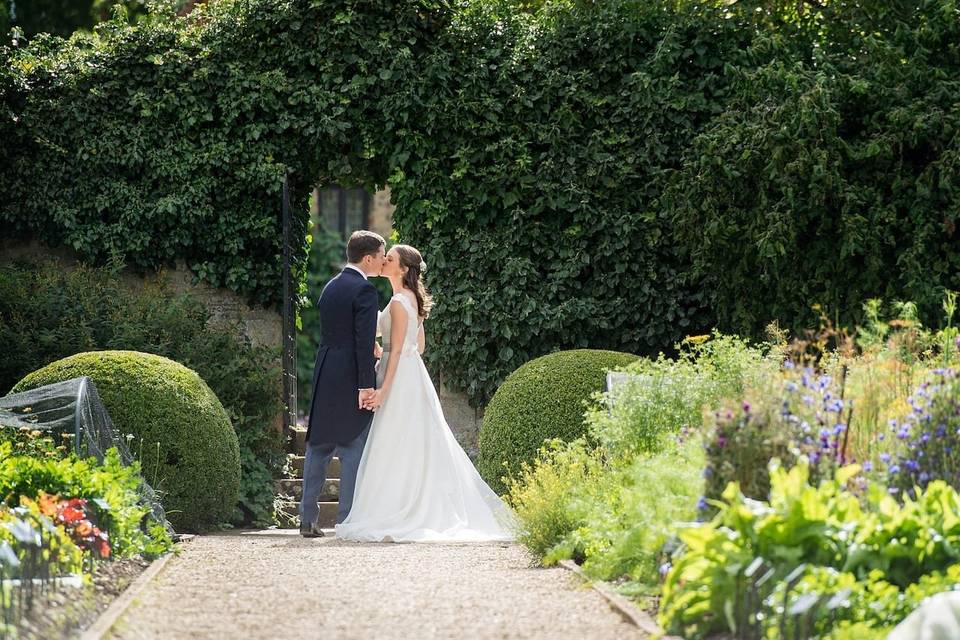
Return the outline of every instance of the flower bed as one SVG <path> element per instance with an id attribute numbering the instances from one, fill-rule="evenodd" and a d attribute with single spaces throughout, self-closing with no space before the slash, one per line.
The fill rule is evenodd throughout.
<path id="1" fill-rule="evenodd" d="M 71 601 L 71 596 L 58 596 L 66 589 L 80 588 L 86 595 L 82 599 L 95 608 L 100 599 L 89 597 L 91 589 L 98 593 L 107 592 L 104 585 L 93 588 L 93 576 L 111 573 L 102 569 L 103 564 L 119 559 L 125 567 L 132 567 L 172 549 L 172 538 L 163 525 L 154 521 L 149 506 L 143 502 L 139 493 L 140 475 L 139 464 L 124 466 L 116 450 L 109 451 L 102 464 L 78 458 L 52 439 L 28 430 L 14 430 L 0 426 L 0 637 L 16 637 L 28 629 L 51 629 L 43 604 L 58 600 Z M 74 607 L 73 623 L 85 617 L 81 608 Z"/>
<path id="2" fill-rule="evenodd" d="M 874 317 L 855 342 L 841 332 L 826 330 L 802 340 L 756 345 L 718 334 L 687 339 L 675 359 L 645 360 L 625 368 L 634 381 L 611 395 L 603 394 L 585 416 L 590 436 L 569 444 L 555 443 L 509 482 L 509 498 L 522 522 L 520 539 L 547 564 L 573 558 L 591 578 L 609 581 L 657 615 L 664 630 L 691 638 L 882 638 L 929 595 L 960 586 L 960 483 L 955 462 L 960 454 L 960 341 L 956 328 L 928 332 L 907 312 L 890 323 Z"/>

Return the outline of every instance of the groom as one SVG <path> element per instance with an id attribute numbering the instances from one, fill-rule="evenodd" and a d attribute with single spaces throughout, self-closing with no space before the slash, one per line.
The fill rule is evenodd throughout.
<path id="1" fill-rule="evenodd" d="M 318 303 L 322 334 L 315 362 L 313 383 L 314 391 L 309 418 L 300 519 L 300 534 L 307 538 L 323 536 L 318 523 L 318 499 L 323 487 L 329 462 L 336 452 L 341 462 L 338 523 L 345 519 L 351 508 L 358 468 L 374 412 L 364 408 L 372 403 L 375 385 L 375 364 L 374 349 L 379 301 L 377 291 L 366 278 L 379 275 L 385 260 L 385 240 L 371 231 L 355 231 L 347 242 L 347 266 L 324 287 Z"/>

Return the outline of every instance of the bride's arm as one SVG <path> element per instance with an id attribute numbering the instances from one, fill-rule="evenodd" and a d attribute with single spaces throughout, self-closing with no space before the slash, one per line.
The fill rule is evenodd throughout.
<path id="1" fill-rule="evenodd" d="M 417 341 L 419 354 L 423 354 L 425 350 L 425 333 L 423 324 L 421 323 L 419 327 Z"/>
<path id="2" fill-rule="evenodd" d="M 376 391 L 380 402 L 392 385 L 402 350 L 408 319 L 406 312 L 401 301 L 391 301 L 389 308 L 391 316 L 391 344 L 385 377 L 382 386 Z"/>

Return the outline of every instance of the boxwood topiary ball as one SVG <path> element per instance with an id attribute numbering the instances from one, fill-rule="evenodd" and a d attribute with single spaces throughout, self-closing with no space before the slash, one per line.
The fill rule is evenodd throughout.
<path id="1" fill-rule="evenodd" d="M 93 380 L 114 423 L 122 434 L 131 434 L 128 445 L 134 456 L 140 461 L 144 477 L 159 493 L 168 518 L 178 531 L 194 531 L 228 521 L 239 497 L 240 465 L 238 440 L 225 409 L 206 383 L 192 370 L 172 360 L 156 355 L 131 351 L 97 351 L 77 354 L 52 363 L 24 377 L 13 389 L 14 393 L 77 377 L 88 376 Z"/>
<path id="2" fill-rule="evenodd" d="M 522 462 L 532 462 L 545 440 L 556 438 L 571 441 L 585 434 L 584 414 L 586 409 L 584 403 L 593 393 L 605 389 L 606 371 L 632 363 L 638 356 L 619 352 L 599 350 L 572 350 L 554 353 L 527 362 L 509 376 L 498 389 L 486 409 L 480 433 L 478 470 L 491 487 L 500 494 L 507 489 L 500 479 L 509 472 L 517 473 Z"/>

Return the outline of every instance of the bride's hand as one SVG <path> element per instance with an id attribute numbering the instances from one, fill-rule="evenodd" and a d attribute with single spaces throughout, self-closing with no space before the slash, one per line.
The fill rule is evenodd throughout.
<path id="1" fill-rule="evenodd" d="M 383 348 L 378 342 L 374 342 L 374 357 L 378 360 L 382 358 L 383 352 Z"/>
<path id="2" fill-rule="evenodd" d="M 375 391 L 372 398 L 370 402 L 374 410 L 379 409 L 383 402 L 385 398 L 386 394 L 386 389 L 381 388 Z"/>

